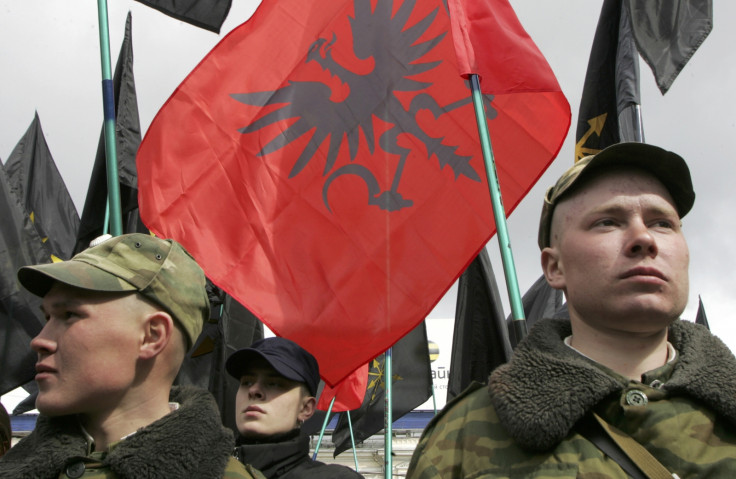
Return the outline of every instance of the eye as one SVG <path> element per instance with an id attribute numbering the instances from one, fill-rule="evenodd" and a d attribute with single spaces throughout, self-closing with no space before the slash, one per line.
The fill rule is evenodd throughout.
<path id="1" fill-rule="evenodd" d="M 654 227 L 665 228 L 671 229 L 674 228 L 674 223 L 668 220 L 659 220 L 654 223 Z"/>
<path id="2" fill-rule="evenodd" d="M 613 227 L 619 224 L 618 223 L 618 222 L 612 218 L 603 218 L 594 222 L 593 226 L 596 227 Z"/>

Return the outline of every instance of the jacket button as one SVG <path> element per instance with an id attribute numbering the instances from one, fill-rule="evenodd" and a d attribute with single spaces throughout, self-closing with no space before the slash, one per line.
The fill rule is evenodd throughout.
<path id="1" fill-rule="evenodd" d="M 67 466 L 65 472 L 67 476 L 71 479 L 76 479 L 81 477 L 85 472 L 85 464 L 80 461 L 71 464 Z"/>
<path id="2" fill-rule="evenodd" d="M 626 403 L 631 406 L 646 406 L 648 402 L 648 398 L 642 391 L 636 390 L 631 390 L 626 393 Z"/>

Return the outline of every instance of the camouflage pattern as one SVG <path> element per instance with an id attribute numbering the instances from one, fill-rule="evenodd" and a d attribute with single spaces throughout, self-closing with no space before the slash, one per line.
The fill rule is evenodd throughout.
<path id="1" fill-rule="evenodd" d="M 692 324 L 678 322 L 671 331 L 670 340 L 677 348 L 679 359 L 644 375 L 641 381 L 628 380 L 566 348 L 549 350 L 550 356 L 566 356 L 549 366 L 533 360 L 549 360 L 544 354 L 530 355 L 528 349 L 536 347 L 543 350 L 549 345 L 521 343 L 528 350 L 521 356 L 528 364 L 512 364 L 517 356 L 497 375 L 494 371 L 488 388 L 475 384 L 448 405 L 426 428 L 415 451 L 407 474 L 407 478 L 562 478 L 623 479 L 628 475 L 591 442 L 576 432 L 575 422 L 592 408 L 608 422 L 630 435 L 641 444 L 669 470 L 683 479 L 736 477 L 736 359 L 721 342 Z M 529 383 L 538 393 L 536 397 L 513 396 L 524 389 L 511 387 L 505 390 L 499 382 L 510 380 L 509 369 L 526 367 L 557 372 L 530 377 Z M 609 378 L 616 386 L 614 391 L 598 399 L 596 378 L 591 381 L 568 354 L 573 354 L 593 372 Z M 585 392 L 595 400 L 591 408 L 581 407 Z M 555 328 L 542 328 L 541 335 L 535 326 L 536 337 L 555 334 Z M 561 428 L 562 438 L 548 440 L 556 428 Z M 567 388 L 568 380 L 577 381 L 578 388 Z M 544 421 L 535 423 L 533 417 L 543 417 Z M 712 355 L 714 360 L 703 359 Z"/>
<path id="2" fill-rule="evenodd" d="M 18 272 L 18 278 L 22 285 L 35 295 L 44 296 L 56 281 L 87 290 L 107 292 L 136 291 L 162 307 L 174 317 L 185 331 L 190 346 L 196 342 L 204 323 L 209 317 L 209 303 L 205 289 L 205 277 L 201 268 L 178 242 L 160 239 L 150 235 L 135 233 L 111 238 L 78 254 L 68 261 L 23 267 Z"/>
<path id="3" fill-rule="evenodd" d="M 573 185 L 579 185 L 581 179 L 592 178 L 593 172 L 612 167 L 622 167 L 641 168 L 647 171 L 662 182 L 672 196 L 681 218 L 685 216 L 693 206 L 695 197 L 688 166 L 680 156 L 655 146 L 642 143 L 630 142 L 632 143 L 619 143 L 608 147 L 595 155 L 588 156 L 579 160 L 560 177 L 554 186 L 548 188 L 545 194 L 538 235 L 538 242 L 540 249 L 550 245 L 550 229 L 554 208 L 566 192 L 570 191 Z"/>

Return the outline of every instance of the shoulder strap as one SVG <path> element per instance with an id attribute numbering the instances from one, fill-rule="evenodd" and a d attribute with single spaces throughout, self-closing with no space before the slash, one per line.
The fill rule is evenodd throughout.
<path id="1" fill-rule="evenodd" d="M 639 443 L 630 436 L 609 424 L 595 413 L 584 418 L 579 424 L 577 429 L 582 435 L 592 442 L 603 452 L 619 464 L 622 469 L 634 479 L 679 479 L 677 475 L 671 473 Z"/>

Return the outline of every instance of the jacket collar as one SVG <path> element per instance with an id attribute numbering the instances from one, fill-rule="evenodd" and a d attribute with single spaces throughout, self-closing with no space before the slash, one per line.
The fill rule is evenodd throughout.
<path id="1" fill-rule="evenodd" d="M 569 320 L 550 319 L 541 321 L 533 327 L 526 339 L 519 344 L 510 362 L 496 369 L 489 378 L 489 391 L 492 403 L 504 428 L 522 447 L 535 450 L 548 450 L 566 437 L 577 421 L 607 396 L 626 387 L 628 381 L 614 374 L 608 374 L 603 368 L 566 346 L 562 340 L 571 333 Z M 672 376 L 664 387 L 670 394 L 693 396 L 736 425 L 736 372 L 736 360 L 728 348 L 705 328 L 690 322 L 677 320 L 670 326 L 668 339 L 679 353 Z"/>

